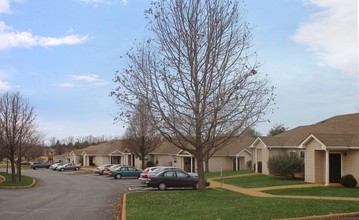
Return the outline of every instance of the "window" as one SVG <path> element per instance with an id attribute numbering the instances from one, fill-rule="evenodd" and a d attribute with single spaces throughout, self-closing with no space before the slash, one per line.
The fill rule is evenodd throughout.
<path id="1" fill-rule="evenodd" d="M 181 177 L 182 178 L 187 176 L 185 173 L 181 172 L 177 172 L 177 177 Z"/>
<path id="2" fill-rule="evenodd" d="M 167 177 L 171 177 L 176 176 L 175 172 L 173 171 L 169 171 L 163 174 L 165 175 L 163 176 Z"/>

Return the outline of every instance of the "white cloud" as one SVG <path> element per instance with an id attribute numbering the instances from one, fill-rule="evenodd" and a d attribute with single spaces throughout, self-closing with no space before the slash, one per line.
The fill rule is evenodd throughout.
<path id="1" fill-rule="evenodd" d="M 94 82 L 99 81 L 99 76 L 95 74 L 88 74 L 84 75 L 71 75 L 72 79 L 76 80 L 77 81 L 81 81 Z"/>
<path id="2" fill-rule="evenodd" d="M 10 4 L 9 0 L 0 0 L 0 14 L 3 13 L 9 13 L 11 12 L 10 8 Z"/>
<path id="3" fill-rule="evenodd" d="M 3 81 L 0 80 L 0 91 L 7 90 L 11 89 L 12 87 L 10 83 L 11 82 Z"/>
<path id="4" fill-rule="evenodd" d="M 81 44 L 91 39 L 87 36 L 73 35 L 73 34 L 58 38 L 52 37 L 33 36 L 31 32 L 23 32 L 15 30 L 11 27 L 6 25 L 3 21 L 0 21 L 0 49 L 4 49 L 18 47 L 23 47 L 27 48 L 35 46 L 47 47 L 65 45 L 70 45 Z"/>
<path id="5" fill-rule="evenodd" d="M 70 83 L 61 83 L 57 86 L 64 88 L 69 88 L 74 87 L 74 84 Z"/>
<path id="6" fill-rule="evenodd" d="M 114 3 L 119 2 L 123 4 L 124 5 L 126 5 L 128 1 L 126 0 L 76 0 L 79 2 L 83 4 L 95 6 L 96 7 L 100 5 L 101 4 L 116 4 Z"/>
<path id="7" fill-rule="evenodd" d="M 108 85 L 109 83 L 109 82 L 103 79 L 101 79 L 99 75 L 93 74 L 81 74 L 77 75 L 70 75 L 71 79 L 75 81 L 81 81 L 89 83 L 93 83 L 91 84 L 98 86 Z"/>
<path id="8" fill-rule="evenodd" d="M 320 65 L 328 66 L 339 70 L 349 75 L 356 77 L 358 76 L 358 21 L 357 0 L 347 0 L 343 1 L 333 0 L 308 0 L 304 3 L 312 4 L 318 7 L 320 9 L 313 13 L 306 22 L 303 23 L 297 30 L 293 37 L 294 41 L 306 45 L 308 50 L 314 53 L 317 57 Z"/>
<path id="9" fill-rule="evenodd" d="M 13 86 L 12 86 L 11 82 L 7 81 L 11 78 L 11 75 L 17 70 L 13 69 L 0 69 L 0 91 L 6 90 L 10 90 Z"/>

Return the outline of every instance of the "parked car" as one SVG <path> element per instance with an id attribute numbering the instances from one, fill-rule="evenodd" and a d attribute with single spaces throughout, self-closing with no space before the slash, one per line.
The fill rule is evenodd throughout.
<path id="1" fill-rule="evenodd" d="M 64 164 L 62 163 L 56 163 L 52 164 L 49 168 L 55 171 L 57 167 L 61 166 Z"/>
<path id="2" fill-rule="evenodd" d="M 114 179 L 121 179 L 123 177 L 136 177 L 138 178 L 143 171 L 142 169 L 137 169 L 133 167 L 129 166 L 121 166 L 116 169 L 111 171 L 109 174 L 109 176 L 114 177 Z"/>
<path id="3" fill-rule="evenodd" d="M 100 175 L 104 175 L 103 174 L 106 168 L 110 168 L 109 167 L 113 165 L 111 164 L 104 164 L 102 165 L 101 165 L 97 167 L 93 170 L 94 172 Z"/>
<path id="4" fill-rule="evenodd" d="M 146 168 L 144 172 L 140 174 L 140 175 L 139 179 L 141 183 L 146 184 L 147 179 L 150 177 L 154 176 L 159 173 L 166 170 L 177 170 L 184 171 L 180 168 L 171 166 L 155 166 L 157 167 L 152 167 Z M 188 173 L 189 175 L 197 177 L 199 175 L 196 173 Z"/>
<path id="5" fill-rule="evenodd" d="M 122 164 L 113 164 L 113 165 L 104 169 L 103 173 L 104 175 L 108 175 L 111 171 L 121 166 L 126 166 Z"/>
<path id="6" fill-rule="evenodd" d="M 59 171 L 70 170 L 78 170 L 82 167 L 81 166 L 80 164 L 71 163 L 68 163 L 64 164 L 60 166 L 59 166 L 55 169 Z"/>
<path id="7" fill-rule="evenodd" d="M 179 170 L 165 170 L 152 177 L 148 178 L 146 182 L 149 187 L 157 188 L 160 190 L 164 190 L 168 188 L 169 187 L 190 187 L 194 189 L 198 189 L 198 177 L 190 176 L 187 172 Z M 206 186 L 209 186 L 210 184 L 207 180 L 206 182 Z"/>
<path id="8" fill-rule="evenodd" d="M 40 162 L 34 162 L 31 166 L 31 168 L 35 170 L 39 168 L 44 168 L 48 169 L 51 165 L 50 163 Z"/>

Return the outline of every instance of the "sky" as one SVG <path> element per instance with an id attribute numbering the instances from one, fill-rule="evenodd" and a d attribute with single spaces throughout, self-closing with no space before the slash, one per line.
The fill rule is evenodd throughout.
<path id="1" fill-rule="evenodd" d="M 135 41 L 146 38 L 146 23 L 144 11 L 150 7 L 150 0 L 61 0 L 56 1 L 22 0 L 0 0 L 0 93 L 18 91 L 29 100 L 35 111 L 39 130 L 45 134 L 47 139 L 87 136 L 121 136 L 124 131 L 124 124 L 114 124 L 114 118 L 118 108 L 110 93 L 116 86 L 113 82 L 116 70 L 124 69 L 127 64 L 123 57 Z M 275 124 L 282 124 L 289 129 L 317 122 L 336 115 L 347 114 L 359 112 L 358 38 L 358 0 L 244 0 L 245 18 L 253 29 L 254 47 L 258 54 L 258 59 L 262 64 L 260 72 L 268 75 L 277 95 L 273 112 L 266 116 L 267 122 L 259 123 L 255 129 L 265 136 Z"/>

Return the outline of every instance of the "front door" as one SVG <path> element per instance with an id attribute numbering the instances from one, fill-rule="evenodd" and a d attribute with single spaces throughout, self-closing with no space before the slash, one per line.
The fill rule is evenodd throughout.
<path id="1" fill-rule="evenodd" d="M 332 183 L 338 183 L 340 182 L 341 174 L 341 154 L 329 154 L 329 182 Z"/>

